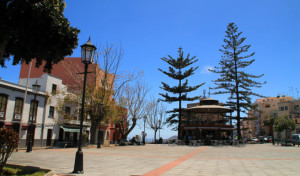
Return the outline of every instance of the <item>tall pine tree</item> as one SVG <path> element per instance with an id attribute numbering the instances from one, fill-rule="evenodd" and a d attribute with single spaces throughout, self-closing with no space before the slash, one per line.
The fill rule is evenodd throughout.
<path id="1" fill-rule="evenodd" d="M 165 99 L 161 99 L 162 101 L 170 103 L 175 102 L 179 102 L 179 107 L 166 112 L 172 114 L 166 119 L 166 123 L 170 126 L 179 125 L 172 130 L 178 130 L 178 138 L 181 139 L 180 129 L 181 127 L 181 115 L 182 110 L 181 106 L 183 101 L 193 101 L 200 98 L 199 96 L 192 97 L 188 97 L 186 93 L 191 92 L 197 89 L 205 83 L 194 86 L 188 86 L 188 77 L 194 74 L 194 71 L 198 69 L 198 67 L 191 67 L 187 69 L 186 68 L 199 60 L 195 56 L 191 58 L 189 53 L 184 59 L 182 48 L 179 48 L 178 52 L 179 54 L 178 58 L 175 59 L 170 56 L 161 58 L 164 61 L 170 65 L 168 71 L 164 71 L 159 68 L 159 71 L 170 77 L 175 80 L 178 80 L 178 86 L 170 86 L 169 84 L 162 82 L 162 86 L 160 88 L 172 94 L 171 96 L 167 93 L 159 93 Z"/>
<path id="2" fill-rule="evenodd" d="M 239 36 L 243 33 L 238 31 L 238 27 L 233 23 L 229 23 L 226 33 L 224 41 L 225 43 L 220 50 L 223 53 L 222 58 L 219 63 L 221 65 L 209 71 L 220 74 L 220 78 L 213 81 L 216 85 L 215 89 L 222 89 L 213 94 L 229 94 L 228 102 L 226 104 L 237 111 L 236 121 L 237 119 L 237 127 L 238 139 L 241 140 L 241 131 L 240 126 L 241 112 L 245 113 L 252 108 L 251 97 L 252 96 L 264 97 L 256 93 L 252 92 L 251 88 L 259 88 L 267 82 L 262 83 L 252 80 L 255 78 L 259 78 L 263 76 L 263 74 L 257 76 L 257 75 L 250 74 L 245 72 L 245 68 L 251 65 L 255 61 L 254 59 L 246 60 L 254 55 L 254 52 L 247 55 L 250 45 L 242 45 L 246 38 Z"/>

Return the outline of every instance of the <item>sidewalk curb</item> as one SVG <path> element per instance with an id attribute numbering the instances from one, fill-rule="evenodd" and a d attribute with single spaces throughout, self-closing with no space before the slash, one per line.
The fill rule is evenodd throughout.
<path id="1" fill-rule="evenodd" d="M 57 174 L 53 171 L 49 171 L 48 173 L 43 176 L 57 176 Z"/>

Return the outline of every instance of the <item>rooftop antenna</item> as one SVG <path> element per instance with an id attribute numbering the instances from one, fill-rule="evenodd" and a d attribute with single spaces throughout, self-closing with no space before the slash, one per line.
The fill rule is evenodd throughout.
<path id="1" fill-rule="evenodd" d="M 208 93 L 210 99 L 211 91 L 210 93 L 211 87 L 209 85 L 209 92 Z"/>
<path id="2" fill-rule="evenodd" d="M 206 90 L 204 88 L 203 93 L 204 94 L 203 98 L 206 98 L 205 93 L 206 95 Z"/>

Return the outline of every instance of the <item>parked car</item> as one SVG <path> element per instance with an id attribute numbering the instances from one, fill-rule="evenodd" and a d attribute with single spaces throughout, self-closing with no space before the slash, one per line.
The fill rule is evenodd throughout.
<path id="1" fill-rule="evenodd" d="M 293 134 L 291 138 L 291 141 L 293 146 L 298 145 L 299 148 L 300 142 L 300 134 Z"/>
<path id="2" fill-rule="evenodd" d="M 259 140 L 255 137 L 254 137 L 250 140 L 252 140 L 256 142 Z"/>
<path id="3" fill-rule="evenodd" d="M 271 136 L 269 139 L 270 144 L 272 141 L 273 143 L 273 140 Z"/>
<path id="4" fill-rule="evenodd" d="M 253 144 L 257 142 L 259 140 L 255 137 L 252 138 L 247 142 Z"/>
<path id="5" fill-rule="evenodd" d="M 259 136 L 258 139 L 258 141 L 256 142 L 261 143 L 266 143 L 265 138 L 263 136 Z"/>
<path id="6" fill-rule="evenodd" d="M 264 137 L 264 142 L 272 142 L 272 136 L 266 136 L 268 137 Z"/>

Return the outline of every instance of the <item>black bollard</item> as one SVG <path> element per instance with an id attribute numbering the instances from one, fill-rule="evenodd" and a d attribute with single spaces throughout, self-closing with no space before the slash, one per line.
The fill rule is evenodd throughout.
<path id="1" fill-rule="evenodd" d="M 98 141 L 97 146 L 97 148 L 101 148 L 101 144 L 100 141 Z"/>

